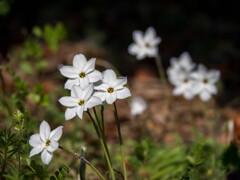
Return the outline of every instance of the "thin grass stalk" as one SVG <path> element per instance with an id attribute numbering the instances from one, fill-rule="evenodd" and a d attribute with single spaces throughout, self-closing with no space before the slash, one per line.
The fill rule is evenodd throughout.
<path id="1" fill-rule="evenodd" d="M 127 180 L 127 174 L 125 160 L 124 150 L 122 136 L 121 134 L 120 123 L 118 116 L 117 107 L 116 108 L 116 104 L 114 101 L 114 113 L 117 126 L 118 132 L 119 141 L 120 145 L 121 154 L 122 158 L 123 172 L 124 176 L 124 180 Z"/>

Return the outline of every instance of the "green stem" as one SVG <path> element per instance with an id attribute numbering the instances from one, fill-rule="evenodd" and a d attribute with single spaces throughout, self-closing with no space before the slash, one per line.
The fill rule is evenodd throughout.
<path id="1" fill-rule="evenodd" d="M 87 111 L 88 114 L 93 124 L 97 134 L 100 141 L 100 143 L 102 147 L 107 163 L 112 179 L 113 180 L 115 180 L 115 176 L 114 171 L 112 167 L 112 165 L 110 161 L 110 157 L 109 154 L 108 154 L 103 140 L 101 134 L 97 125 L 89 111 Z"/>
<path id="2" fill-rule="evenodd" d="M 118 116 L 117 107 L 116 108 L 116 104 L 114 101 L 114 111 L 115 109 L 114 113 L 117 126 L 118 132 L 119 141 L 120 145 L 122 160 L 123 169 L 124 179 L 125 180 L 127 180 L 127 175 L 126 168 L 125 159 L 124 150 L 122 136 L 121 134 L 120 123 Z"/>
<path id="3" fill-rule="evenodd" d="M 110 160 L 111 165 L 112 163 L 111 158 L 107 144 L 106 139 L 105 133 L 104 118 L 104 107 L 102 104 L 101 109 L 101 120 L 102 132 L 101 130 L 102 134 L 103 140 L 107 153 Z"/>
<path id="4" fill-rule="evenodd" d="M 102 135 L 103 133 L 103 127 L 99 120 L 95 107 L 93 107 L 94 114 L 97 122 L 97 124 L 101 132 Z"/>
<path id="5" fill-rule="evenodd" d="M 157 65 L 158 70 L 160 78 L 160 79 L 163 85 L 167 84 L 166 83 L 166 77 L 162 63 L 160 55 L 158 54 L 155 59 L 155 61 Z"/>
<path id="6" fill-rule="evenodd" d="M 105 180 L 104 176 L 93 166 L 90 162 L 83 157 L 79 156 L 77 153 L 73 152 L 70 151 L 66 149 L 61 146 L 58 147 L 63 150 L 64 150 L 64 151 L 69 153 L 76 157 L 77 159 L 81 159 L 82 160 L 87 164 L 88 164 L 91 169 L 99 176 L 101 180 Z"/>

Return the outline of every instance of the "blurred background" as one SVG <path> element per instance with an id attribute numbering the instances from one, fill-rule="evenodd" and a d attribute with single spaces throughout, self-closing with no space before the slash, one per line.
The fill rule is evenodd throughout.
<path id="1" fill-rule="evenodd" d="M 12 114 L 17 108 L 22 112 L 27 112 L 28 126 L 27 134 L 35 132 L 42 119 L 46 119 L 56 126 L 64 122 L 66 126 L 65 137 L 64 141 L 68 147 L 80 149 L 81 145 L 88 144 L 90 157 L 97 166 L 103 169 L 104 164 L 99 161 L 100 154 L 95 151 L 98 147 L 96 140 L 87 131 L 91 131 L 91 124 L 77 119 L 65 122 L 63 118 L 65 109 L 56 100 L 69 93 L 62 88 L 67 79 L 60 75 L 58 68 L 62 65 L 70 65 L 75 54 L 82 53 L 88 58 L 97 57 L 97 69 L 102 70 L 114 66 L 123 76 L 128 76 L 129 84 L 133 96 L 141 96 L 147 101 L 148 107 L 145 114 L 134 118 L 129 111 L 129 100 L 119 101 L 119 111 L 124 136 L 133 140 L 126 140 L 126 150 L 129 155 L 128 162 L 128 169 L 131 175 L 145 179 L 170 179 L 178 173 L 183 178 L 195 173 L 192 177 L 204 174 L 205 179 L 219 179 L 228 175 L 235 178 L 234 171 L 240 169 L 240 163 L 232 160 L 240 159 L 236 149 L 226 149 L 232 140 L 239 144 L 240 129 L 240 33 L 240 9 L 238 1 L 223 1 L 211 0 L 193 1 L 189 0 L 183 1 L 148 0 L 130 1 L 123 0 L 117 2 L 105 1 L 44 0 L 40 1 L 22 0 L 0 0 L 0 62 L 4 81 L 1 85 L 2 110 L 0 114 L 2 127 L 9 127 L 13 121 L 4 122 L 5 119 L 12 119 Z M 181 97 L 172 97 L 171 86 L 166 87 L 159 83 L 157 67 L 151 57 L 138 62 L 134 56 L 128 55 L 128 47 L 132 42 L 132 31 L 137 30 L 145 31 L 149 26 L 154 27 L 158 36 L 162 38 L 159 49 L 165 71 L 170 66 L 170 57 L 178 57 L 183 52 L 188 51 L 195 63 L 202 63 L 210 69 L 218 69 L 221 73 L 221 79 L 218 85 L 219 93 L 206 103 L 202 102 L 197 98 L 190 102 Z M 112 107 L 108 107 L 106 111 L 108 140 L 113 151 L 116 144 L 117 133 L 112 112 Z M 156 152 L 160 152 L 155 160 L 166 162 L 154 169 L 156 163 L 154 159 L 147 161 L 148 157 L 155 157 Z M 166 167 L 170 167 L 163 173 L 151 178 L 151 175 Z M 184 164 L 173 176 L 169 176 L 180 163 Z M 163 160 L 164 155 L 172 149 L 172 153 Z M 81 127 L 81 131 L 76 137 L 77 127 Z M 56 169 L 56 163 L 51 166 L 51 172 Z M 239 128 L 231 129 L 229 122 Z M 210 164 L 206 162 L 212 152 Z M 146 164 L 151 164 L 145 169 L 141 168 Z M 171 162 L 167 161 L 173 157 L 177 158 Z M 75 177 L 76 173 L 72 172 L 70 177 Z M 74 143 L 70 141 L 74 139 L 80 143 Z M 116 156 L 115 163 L 120 158 Z M 223 156 L 223 161 L 219 162 L 218 161 Z M 221 170 L 224 163 L 225 170 Z M 207 152 L 204 155 L 198 152 Z M 175 147 L 169 149 L 169 145 Z M 208 142 L 209 137 L 213 138 Z M 231 156 L 231 161 L 227 158 Z M 8 99 L 3 97 L 12 97 Z"/>

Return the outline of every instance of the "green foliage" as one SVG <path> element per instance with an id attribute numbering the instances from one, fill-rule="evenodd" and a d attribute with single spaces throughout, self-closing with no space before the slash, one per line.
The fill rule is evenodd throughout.
<path id="1" fill-rule="evenodd" d="M 138 170 L 138 174 L 142 174 L 140 175 L 146 177 L 142 179 L 158 180 L 159 179 L 163 180 L 172 179 L 176 179 L 181 176 L 181 175 L 186 168 L 187 164 L 187 161 L 184 150 L 181 146 L 175 147 L 171 147 L 163 146 L 165 147 L 160 147 L 151 141 L 149 140 L 143 140 L 140 144 L 136 144 L 134 153 L 132 155 L 129 160 L 131 164 L 134 168 Z"/>
<path id="2" fill-rule="evenodd" d="M 49 98 L 48 94 L 45 93 L 43 87 L 43 85 L 39 83 L 34 87 L 34 88 L 33 92 L 29 94 L 30 99 L 37 103 L 38 105 L 47 106 L 49 103 Z"/>
<path id="3" fill-rule="evenodd" d="M 4 16 L 8 14 L 10 10 L 10 1 L 8 0 L 0 0 L 0 16 Z"/>
<path id="4" fill-rule="evenodd" d="M 24 131 L 26 129 L 25 124 L 25 117 L 23 113 L 21 111 L 17 110 L 13 115 L 13 119 L 15 120 L 14 124 L 15 124 L 14 126 L 15 130 L 19 131 L 20 132 Z"/>
<path id="5" fill-rule="evenodd" d="M 55 172 L 55 176 L 51 176 L 50 179 L 51 180 L 65 180 L 67 175 L 68 175 L 68 174 L 70 170 L 68 166 L 64 165 L 65 166 L 60 167 L 58 171 Z"/>
<path id="6" fill-rule="evenodd" d="M 35 38 L 29 38 L 24 42 L 23 47 L 22 51 L 21 49 L 20 58 L 23 59 L 27 59 L 31 58 L 38 59 L 42 57 L 43 53 L 43 51 L 41 45 L 37 39 Z M 28 72 L 29 70 L 26 64 L 25 64 L 21 67 L 23 71 L 24 73 L 27 69 Z"/>
<path id="7" fill-rule="evenodd" d="M 47 43 L 49 47 L 53 52 L 57 51 L 58 47 L 58 45 L 61 41 L 65 39 L 67 34 L 66 31 L 66 30 L 62 23 L 57 23 L 57 25 L 55 27 L 50 25 L 51 24 L 46 24 L 41 30 L 41 28 L 37 26 L 33 28 L 33 33 L 36 37 L 41 38 Z"/>
<path id="8" fill-rule="evenodd" d="M 200 179 L 204 179 L 209 180 L 207 179 L 217 180 L 224 179 L 225 177 L 225 172 L 223 168 L 222 169 L 221 159 L 221 155 L 223 148 L 218 144 L 208 140 L 204 138 L 199 138 L 192 144 L 188 147 L 187 151 L 188 167 L 186 171 L 184 176 L 182 176 L 182 179 L 192 179 L 196 180 Z"/>
<path id="9" fill-rule="evenodd" d="M 224 167 L 225 167 L 227 171 L 238 171 L 239 173 L 240 169 L 240 151 L 238 147 L 236 145 L 232 144 L 231 145 L 227 147 L 224 151 L 223 155 L 222 156 L 222 163 Z"/>

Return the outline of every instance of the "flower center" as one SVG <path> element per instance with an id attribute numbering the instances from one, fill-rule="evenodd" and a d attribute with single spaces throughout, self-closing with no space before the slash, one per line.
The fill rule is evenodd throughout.
<path id="1" fill-rule="evenodd" d="M 84 100 L 81 100 L 77 103 L 81 106 L 84 104 Z"/>
<path id="2" fill-rule="evenodd" d="M 80 77 L 83 78 L 87 75 L 86 74 L 82 72 L 82 73 L 79 74 Z"/>
<path id="3" fill-rule="evenodd" d="M 207 84 L 208 83 L 208 79 L 205 79 L 204 78 L 203 83 Z"/>
<path id="4" fill-rule="evenodd" d="M 45 146 L 49 146 L 50 144 L 50 140 L 47 139 L 46 144 L 45 142 Z"/>
<path id="5" fill-rule="evenodd" d="M 108 90 L 108 93 L 113 93 L 115 91 L 113 90 L 115 89 L 111 88 L 106 89 Z"/>
<path id="6" fill-rule="evenodd" d="M 145 47 L 149 48 L 150 46 L 150 44 L 149 43 L 145 43 Z"/>
<path id="7" fill-rule="evenodd" d="M 186 78 L 182 81 L 185 83 L 188 83 L 189 80 Z"/>

